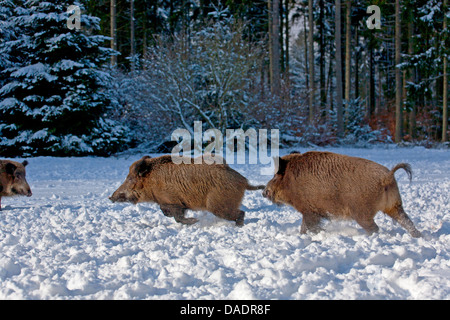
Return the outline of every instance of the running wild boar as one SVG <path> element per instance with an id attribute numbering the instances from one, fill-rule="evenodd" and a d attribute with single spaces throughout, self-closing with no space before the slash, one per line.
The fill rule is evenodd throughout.
<path id="1" fill-rule="evenodd" d="M 0 211 L 1 209 L 1 198 L 4 197 L 19 195 L 24 195 L 30 197 L 32 194 L 31 190 L 26 180 L 26 174 L 25 167 L 28 163 L 26 160 L 21 163 L 13 161 L 5 160 L 0 160 Z"/>
<path id="2" fill-rule="evenodd" d="M 173 163 L 170 154 L 154 158 L 145 156 L 131 165 L 128 176 L 124 182 L 113 194 L 109 199 L 114 202 L 130 202 L 135 204 L 142 202 L 156 202 L 165 216 L 172 217 L 178 222 L 184 224 L 191 224 L 196 223 L 198 219 L 185 217 L 185 210 L 206 210 L 221 218 L 236 222 L 236 226 L 242 226 L 244 222 L 244 212 L 239 209 L 245 190 L 253 190 L 264 189 L 265 186 L 252 186 L 248 183 L 247 179 L 226 164 L 193 164 L 191 159 L 180 164 Z"/>
<path id="3" fill-rule="evenodd" d="M 410 165 L 405 163 L 398 164 L 391 170 L 370 160 L 327 152 L 312 152 L 301 154 L 297 152 L 279 158 L 278 167 L 274 176 L 269 182 L 262 195 L 277 204 L 288 204 L 303 214 L 301 233 L 321 231 L 319 224 L 322 218 L 328 218 L 335 217 L 345 219 L 353 219 L 370 234 L 378 231 L 378 227 L 373 219 L 379 210 L 383 212 L 394 219 L 414 237 L 420 237 L 421 235 L 403 209 L 402 202 L 394 173 L 399 169 L 404 169 L 411 180 L 412 175 Z"/>

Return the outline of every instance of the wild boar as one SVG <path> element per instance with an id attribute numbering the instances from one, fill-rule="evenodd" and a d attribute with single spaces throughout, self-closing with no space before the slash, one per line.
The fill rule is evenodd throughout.
<path id="1" fill-rule="evenodd" d="M 411 180 L 412 174 L 410 165 L 405 163 L 396 164 L 391 170 L 370 160 L 327 152 L 317 152 L 313 151 L 302 154 L 290 154 L 278 159 L 278 167 L 274 176 L 268 183 L 262 195 L 275 203 L 291 205 L 303 215 L 301 233 L 321 231 L 319 224 L 322 218 L 336 217 L 346 219 L 353 219 L 370 234 L 378 231 L 378 227 L 373 219 L 377 212 L 381 211 L 394 219 L 414 237 L 420 237 L 421 235 L 403 209 L 402 202 L 394 173 L 399 169 L 404 169 Z"/>
<path id="2" fill-rule="evenodd" d="M 174 217 L 175 221 L 184 224 L 195 224 L 199 219 L 185 217 L 186 210 L 206 210 L 221 218 L 236 222 L 236 226 L 243 226 L 245 212 L 239 209 L 245 190 L 253 190 L 264 189 L 265 185 L 253 186 L 248 183 L 247 179 L 226 164 L 194 164 L 192 158 L 179 164 L 174 164 L 169 154 L 155 158 L 145 156 L 131 165 L 126 180 L 113 194 L 109 199 L 114 202 L 130 202 L 134 204 L 142 202 L 156 202 L 165 216 Z"/>
<path id="3" fill-rule="evenodd" d="M 25 167 L 28 163 L 26 160 L 21 163 L 13 161 L 5 160 L 0 160 L 0 211 L 1 209 L 1 198 L 3 197 L 19 195 L 24 195 L 29 197 L 33 195 L 32 194 L 30 187 L 27 182 L 26 178 L 26 174 Z"/>

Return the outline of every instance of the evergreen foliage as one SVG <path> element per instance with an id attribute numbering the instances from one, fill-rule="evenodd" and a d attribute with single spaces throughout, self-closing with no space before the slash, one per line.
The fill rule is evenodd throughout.
<path id="1" fill-rule="evenodd" d="M 122 146 L 125 140 L 125 128 L 104 117 L 110 103 L 108 96 L 102 91 L 110 75 L 101 70 L 103 64 L 108 61 L 110 51 L 100 45 L 108 38 L 101 35 L 95 35 L 99 28 L 99 19 L 86 14 L 81 15 L 82 30 L 70 30 L 67 26 L 67 21 L 70 14 L 66 10 L 72 4 L 78 5 L 83 11 L 83 2 L 53 0 L 49 1 L 28 0 L 24 1 L 14 1 L 6 0 L 0 5 L 2 9 L 0 19 L 4 35 L 0 41 L 0 54 L 2 62 L 0 67 L 0 156 L 55 155 L 83 155 L 87 154 L 106 155 L 117 150 Z"/>

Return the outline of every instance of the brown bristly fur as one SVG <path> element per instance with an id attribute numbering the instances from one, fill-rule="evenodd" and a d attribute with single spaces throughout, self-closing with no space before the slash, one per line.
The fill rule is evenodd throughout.
<path id="1" fill-rule="evenodd" d="M 7 160 L 0 160 L 0 211 L 1 209 L 1 197 L 7 197 L 21 195 L 31 196 L 32 194 L 31 190 L 26 180 L 26 172 L 25 167 L 28 163 L 26 160 L 21 163 L 13 161 Z"/>
<path id="2" fill-rule="evenodd" d="M 245 190 L 252 190 L 263 189 L 265 186 L 252 186 L 248 183 L 247 179 L 226 164 L 194 164 L 193 159 L 188 159 L 191 164 L 182 163 L 178 164 L 173 163 L 170 155 L 154 158 L 144 157 L 131 165 L 128 177 L 110 199 L 114 201 L 136 202 L 154 202 L 159 204 L 161 209 L 166 216 L 174 217 L 177 222 L 188 224 L 196 223 L 196 219 L 183 217 L 186 210 L 206 210 L 223 219 L 235 221 L 237 225 L 243 225 L 244 212 L 239 209 Z"/>
<path id="3" fill-rule="evenodd" d="M 335 217 L 346 219 L 355 219 L 369 234 L 379 230 L 373 219 L 377 212 L 381 211 L 387 214 L 397 221 L 415 237 L 421 236 L 403 209 L 402 202 L 394 174 L 397 169 L 404 169 L 411 179 L 411 168 L 409 164 L 402 163 L 397 165 L 391 170 L 370 160 L 327 152 L 317 152 L 313 151 L 302 154 L 291 154 L 280 158 L 277 172 L 264 190 L 263 195 L 278 204 L 284 203 L 292 206 L 303 214 L 301 233 L 311 231 L 316 232 L 320 230 L 319 223 L 322 218 Z"/>

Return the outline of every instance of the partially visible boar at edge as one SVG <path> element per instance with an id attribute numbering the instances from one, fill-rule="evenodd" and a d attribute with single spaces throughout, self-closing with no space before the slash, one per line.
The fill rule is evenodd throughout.
<path id="1" fill-rule="evenodd" d="M 313 151 L 302 154 L 294 153 L 278 159 L 279 163 L 274 176 L 268 183 L 262 195 L 275 203 L 290 205 L 303 214 L 301 233 L 312 232 L 317 232 L 321 230 L 319 225 L 322 218 L 336 217 L 346 219 L 353 219 L 370 234 L 378 231 L 378 227 L 373 219 L 379 210 L 383 212 L 394 219 L 414 237 L 420 237 L 421 235 L 403 209 L 399 190 L 394 176 L 395 170 L 404 169 L 411 180 L 411 165 L 403 163 L 398 164 L 391 170 L 370 160 L 327 152 L 319 152 Z"/>
<path id="2" fill-rule="evenodd" d="M 30 187 L 26 179 L 26 174 L 25 167 L 28 163 L 26 160 L 21 163 L 13 161 L 5 160 L 0 160 L 0 211 L 1 209 L 1 198 L 4 197 L 19 195 L 22 195 L 30 197 L 32 194 Z"/>
<path id="3" fill-rule="evenodd" d="M 114 202 L 130 202 L 135 204 L 141 202 L 154 202 L 160 205 L 163 214 L 169 217 L 174 217 L 177 222 L 184 224 L 191 224 L 196 223 L 198 219 L 185 217 L 185 210 L 206 210 L 221 218 L 236 222 L 236 226 L 243 226 L 245 212 L 239 209 L 245 190 L 255 190 L 262 189 L 266 186 L 251 186 L 245 178 L 226 164 L 188 164 L 184 163 L 178 164 L 173 163 L 170 154 L 154 158 L 146 156 L 135 162 L 130 166 L 129 173 L 125 181 L 113 194 L 109 199 Z"/>

